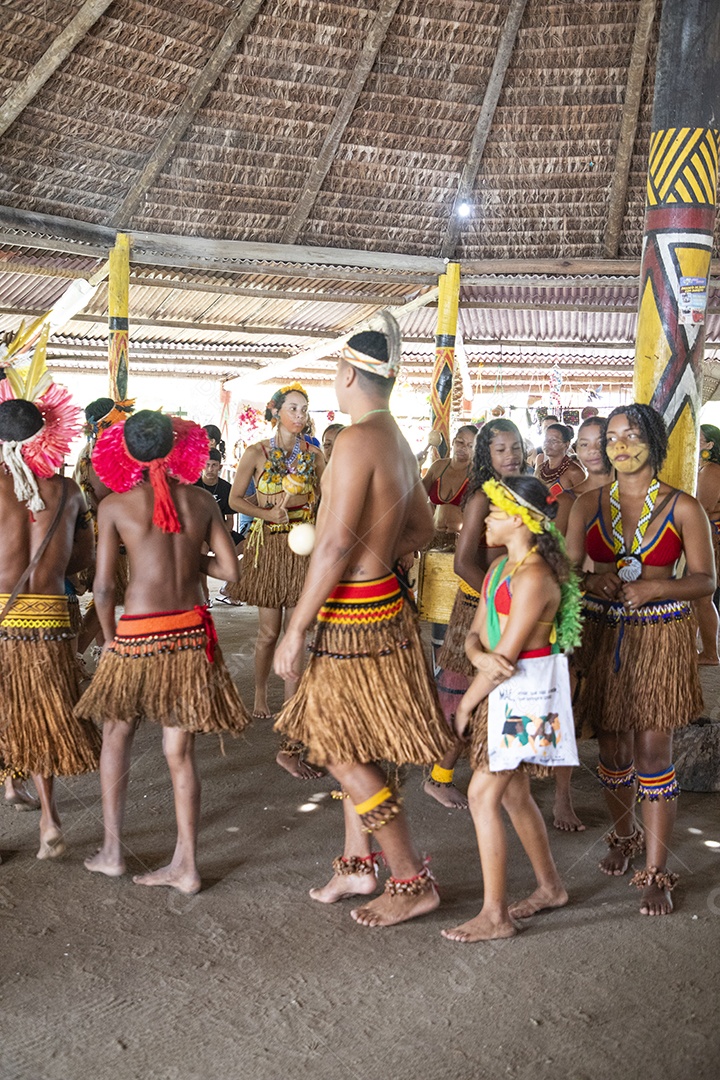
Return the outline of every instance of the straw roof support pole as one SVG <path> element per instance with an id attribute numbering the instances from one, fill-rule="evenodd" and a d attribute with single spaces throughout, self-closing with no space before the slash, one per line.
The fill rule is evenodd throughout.
<path id="1" fill-rule="evenodd" d="M 0 107 L 0 136 L 5 132 L 31 101 L 110 5 L 113 0 L 85 0 L 78 12 L 59 35 L 54 39 L 41 58 L 37 61 L 23 79 L 11 92 Z"/>
<path id="2" fill-rule="evenodd" d="M 152 186 L 172 155 L 193 119 L 261 7 L 264 0 L 244 0 L 240 9 L 232 19 L 206 65 L 191 85 L 183 103 L 120 206 L 113 216 L 111 223 L 122 228 L 129 222 L 147 192 Z"/>
<path id="3" fill-rule="evenodd" d="M 109 330 L 108 347 L 109 393 L 114 401 L 124 401 L 127 397 L 128 373 L 129 305 L 129 265 L 130 237 L 123 233 L 118 233 L 116 243 L 110 254 L 109 292 L 108 299 L 108 322 Z"/>
<path id="4" fill-rule="evenodd" d="M 642 0 L 637 20 L 630 62 L 615 163 L 608 207 L 608 217 L 603 242 L 602 254 L 607 258 L 617 258 L 623 219 L 627 202 L 627 193 L 633 145 L 635 140 L 651 31 L 658 0 Z"/>
<path id="5" fill-rule="evenodd" d="M 318 157 L 308 177 L 301 196 L 288 218 L 281 239 L 282 243 L 295 243 L 311 212 L 321 187 L 330 169 L 345 131 L 360 95 L 371 72 L 399 4 L 399 0 L 382 0 L 371 30 L 365 40 L 362 51 L 333 120 L 329 127 Z"/>
<path id="6" fill-rule="evenodd" d="M 440 433 L 441 441 L 437 449 L 440 458 L 448 457 L 450 452 L 450 416 L 452 401 L 452 391 L 455 345 L 458 315 L 460 282 L 460 263 L 449 263 L 445 274 L 440 277 L 439 284 L 437 331 L 435 341 L 435 360 L 432 379 L 431 396 L 431 409 L 432 429 Z"/>
<path id="7" fill-rule="evenodd" d="M 486 89 L 481 109 L 471 143 L 468 158 L 462 172 L 450 219 L 447 226 L 441 252 L 443 257 L 452 258 L 456 249 L 461 228 L 458 207 L 471 198 L 496 108 L 502 89 L 506 72 L 510 62 L 520 24 L 528 0 L 512 0 L 502 32 L 491 74 Z"/>
<path id="8" fill-rule="evenodd" d="M 706 311 L 716 209 L 719 140 L 720 94 L 720 5 L 702 0 L 663 0 L 649 154 L 633 391 L 635 401 L 651 404 L 664 418 L 669 434 L 668 456 L 661 475 L 669 484 L 691 493 L 695 491 Z"/>

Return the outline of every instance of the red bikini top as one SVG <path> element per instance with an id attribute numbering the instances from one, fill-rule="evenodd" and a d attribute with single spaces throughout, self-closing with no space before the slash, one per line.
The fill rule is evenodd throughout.
<path id="1" fill-rule="evenodd" d="M 645 547 L 636 552 L 643 564 L 650 566 L 670 566 L 676 563 L 683 551 L 682 541 L 674 526 L 674 511 L 678 496 L 676 495 L 664 520 L 654 539 Z M 595 563 L 614 563 L 616 559 L 613 542 L 608 535 L 603 522 L 601 506 L 602 492 L 600 492 L 597 511 L 586 531 L 585 549 L 587 554 Z"/>
<path id="2" fill-rule="evenodd" d="M 442 474 L 435 479 L 431 485 L 428 495 L 430 501 L 434 506 L 447 505 L 460 506 L 465 491 L 469 482 L 468 478 L 465 479 L 458 491 L 451 500 L 445 500 L 441 499 L 439 491 Z"/>

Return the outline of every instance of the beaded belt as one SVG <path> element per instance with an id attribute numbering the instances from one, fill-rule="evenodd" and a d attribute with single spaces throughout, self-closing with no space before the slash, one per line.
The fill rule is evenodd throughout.
<path id="1" fill-rule="evenodd" d="M 19 594 L 13 606 L 0 625 L 3 630 L 36 629 L 69 629 L 71 625 L 66 595 Z M 7 602 L 10 594 L 0 594 L 0 611 Z"/>
<path id="2" fill-rule="evenodd" d="M 142 658 L 170 652 L 205 649 L 208 662 L 213 662 L 217 636 L 212 618 L 206 608 L 197 606 L 190 610 L 136 615 L 123 615 L 118 622 L 113 642 L 108 647 L 109 651 L 123 658 Z"/>

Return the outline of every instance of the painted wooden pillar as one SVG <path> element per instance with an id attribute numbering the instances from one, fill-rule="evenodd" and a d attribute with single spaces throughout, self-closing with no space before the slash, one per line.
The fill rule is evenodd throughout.
<path id="1" fill-rule="evenodd" d="M 129 363 L 128 352 L 129 328 L 128 310 L 129 306 L 129 268 L 130 236 L 123 233 L 117 233 L 115 246 L 110 253 L 108 310 L 109 318 L 108 358 L 109 366 L 109 395 L 115 401 L 124 401 L 127 397 Z"/>
<path id="2" fill-rule="evenodd" d="M 634 377 L 634 400 L 652 405 L 663 415 L 669 432 L 669 453 L 661 477 L 669 483 L 691 493 L 695 490 L 698 453 L 698 428 L 701 403 L 705 318 L 716 207 L 718 163 L 718 122 L 720 118 L 720 4 L 706 0 L 663 0 L 649 156 Z"/>
<path id="3" fill-rule="evenodd" d="M 451 410 L 455 344 L 459 301 L 460 277 L 460 263 L 448 263 L 446 271 L 439 279 L 438 315 L 435 342 L 435 361 L 432 378 L 431 399 L 431 408 L 432 430 L 441 433 L 441 443 L 437 448 L 440 459 L 450 455 L 450 416 Z"/>

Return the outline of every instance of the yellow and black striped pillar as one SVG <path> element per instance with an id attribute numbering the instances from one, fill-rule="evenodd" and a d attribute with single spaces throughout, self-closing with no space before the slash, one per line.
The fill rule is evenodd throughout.
<path id="1" fill-rule="evenodd" d="M 458 313 L 460 281 L 460 263 L 448 263 L 446 271 L 439 279 L 438 315 L 435 342 L 435 360 L 432 379 L 431 398 L 431 408 L 432 430 L 440 432 L 441 442 L 437 449 L 440 459 L 450 455 L 450 416 L 451 412 L 455 343 Z"/>
<path id="2" fill-rule="evenodd" d="M 654 406 L 664 417 L 669 433 L 669 454 L 661 477 L 673 486 L 695 493 L 706 311 L 716 207 L 718 164 L 718 122 L 720 115 L 720 4 L 703 0 L 663 0 L 649 158 L 634 375 L 634 400 Z"/>
<path id="3" fill-rule="evenodd" d="M 109 380 L 109 393 L 114 401 L 124 401 L 127 397 L 129 362 L 129 267 L 130 237 L 123 233 L 117 233 L 115 246 L 110 253 L 109 264 L 109 287 L 108 310 L 109 333 L 108 346 Z"/>

